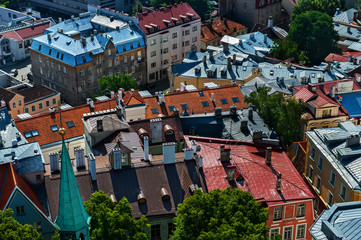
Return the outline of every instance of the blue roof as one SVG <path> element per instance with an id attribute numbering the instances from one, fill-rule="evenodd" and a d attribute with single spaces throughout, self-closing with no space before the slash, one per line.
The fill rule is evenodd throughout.
<path id="1" fill-rule="evenodd" d="M 336 94 L 342 96 L 342 101 L 339 101 L 344 108 L 346 109 L 349 114 L 349 115 L 351 118 L 356 117 L 361 117 L 361 92 L 351 92 L 347 93 L 344 93 Z"/>
<path id="2" fill-rule="evenodd" d="M 315 222 L 309 230 L 312 236 L 316 240 L 339 239 L 361 239 L 361 203 L 359 200 L 358 202 L 354 202 L 338 203 L 334 204 L 330 209 L 324 211 Z"/>

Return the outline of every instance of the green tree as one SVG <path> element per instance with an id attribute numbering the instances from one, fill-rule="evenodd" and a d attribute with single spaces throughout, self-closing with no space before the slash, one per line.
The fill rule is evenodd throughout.
<path id="1" fill-rule="evenodd" d="M 13 217 L 13 210 L 11 209 L 6 209 L 3 211 L 0 210 L 0 239 L 13 240 L 41 240 L 42 238 L 41 234 L 36 231 L 31 225 L 25 224 L 23 225 L 16 221 Z"/>
<path id="2" fill-rule="evenodd" d="M 308 63 L 309 61 L 308 57 L 303 53 L 305 52 L 299 52 L 297 44 L 291 40 L 289 39 L 285 39 L 287 40 L 275 40 L 275 44 L 274 45 L 271 49 L 270 56 L 277 59 L 285 60 L 290 58 L 294 58 L 294 62 L 299 63 L 300 61 L 303 65 L 304 64 Z"/>
<path id="3" fill-rule="evenodd" d="M 108 75 L 103 76 L 99 79 L 98 80 L 100 87 L 100 93 L 105 95 L 107 90 L 116 92 L 120 89 L 118 88 L 122 88 L 125 90 L 136 89 L 137 86 L 136 79 L 126 74 L 117 75 L 113 74 L 112 76 L 106 76 Z"/>
<path id="4" fill-rule="evenodd" d="M 261 203 L 255 201 L 254 197 L 250 193 L 237 189 L 228 188 L 222 191 L 217 189 L 205 194 L 198 190 L 189 198 L 185 200 L 183 204 L 178 205 L 177 215 L 174 219 L 175 227 L 171 240 L 191 239 L 200 239 L 205 240 L 210 239 L 244 240 L 263 239 L 268 239 L 268 232 L 269 228 L 265 225 L 268 218 L 268 208 L 261 208 Z"/>
<path id="5" fill-rule="evenodd" d="M 275 130 L 280 137 L 283 144 L 288 145 L 301 139 L 301 132 L 304 122 L 301 117 L 305 112 L 305 104 L 300 100 L 294 99 L 296 98 L 285 99 L 281 93 L 269 94 L 270 88 L 266 87 L 259 87 L 256 91 L 251 93 L 250 96 L 246 97 L 246 102 L 254 106 L 262 117 L 265 123 L 271 128 Z"/>
<path id="6" fill-rule="evenodd" d="M 90 232 L 92 240 L 115 239 L 142 240 L 149 239 L 145 231 L 150 227 L 145 216 L 143 216 L 139 219 L 134 219 L 131 215 L 132 208 L 127 199 L 124 197 L 115 205 L 108 195 L 101 191 L 93 193 L 90 199 L 85 202 L 85 208 L 92 218 L 90 222 Z"/>
<path id="7" fill-rule="evenodd" d="M 337 33 L 334 29 L 332 18 L 326 14 L 316 11 L 309 11 L 299 15 L 292 21 L 289 32 L 288 38 L 297 44 L 299 53 L 303 51 L 310 61 L 310 64 L 313 65 L 318 64 L 323 61 L 326 56 L 331 52 L 339 52 L 338 47 L 337 49 L 336 44 L 339 39 L 339 37 Z"/>
<path id="8" fill-rule="evenodd" d="M 329 16 L 333 16 L 335 13 L 337 8 L 341 8 L 342 6 L 341 1 L 339 0 L 299 0 L 297 4 L 294 6 L 292 11 L 293 13 L 292 17 L 294 18 L 300 14 L 313 10 L 313 11 L 317 11 L 328 14 Z"/>
<path id="9" fill-rule="evenodd" d="M 138 0 L 136 1 L 134 6 L 132 6 L 131 10 L 130 15 L 135 15 L 137 12 L 137 6 L 138 8 L 138 12 L 141 13 L 142 13 L 143 4 Z"/>

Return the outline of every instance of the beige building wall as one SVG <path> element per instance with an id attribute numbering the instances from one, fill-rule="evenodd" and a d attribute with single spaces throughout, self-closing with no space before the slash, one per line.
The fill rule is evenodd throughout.
<path id="1" fill-rule="evenodd" d="M 24 110 L 25 113 L 29 113 L 31 115 L 48 112 L 50 107 L 52 107 L 56 109 L 59 105 L 61 103 L 60 98 L 60 93 L 57 94 L 40 100 L 39 100 L 32 102 L 26 104 Z"/>
<path id="2" fill-rule="evenodd" d="M 17 115 L 24 113 L 24 97 L 18 94 L 16 94 L 9 102 L 9 112 L 10 116 L 14 119 L 17 118 Z"/>
<path id="3" fill-rule="evenodd" d="M 66 145 L 68 149 L 70 158 L 73 159 L 75 158 L 74 151 L 75 148 L 81 148 L 85 149 L 85 141 L 83 136 L 79 136 L 69 141 L 69 139 L 65 140 L 66 141 Z M 45 164 L 49 164 L 49 154 L 51 153 L 58 152 L 60 153 L 62 148 L 62 144 L 61 142 L 57 142 L 55 143 L 51 143 L 46 145 L 42 145 L 41 148 L 43 155 Z"/>

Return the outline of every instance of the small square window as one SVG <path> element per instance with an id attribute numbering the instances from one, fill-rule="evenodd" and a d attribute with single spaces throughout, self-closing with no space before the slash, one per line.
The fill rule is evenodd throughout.
<path id="1" fill-rule="evenodd" d="M 37 130 L 32 130 L 34 131 L 31 131 L 32 136 L 35 137 L 35 136 L 39 136 L 39 134 Z"/>
<path id="2" fill-rule="evenodd" d="M 235 103 L 239 102 L 239 98 L 237 97 L 232 97 L 232 101 Z"/>
<path id="3" fill-rule="evenodd" d="M 200 91 L 198 92 L 201 97 L 205 96 L 204 95 L 204 92 L 202 91 Z"/>
<path id="4" fill-rule="evenodd" d="M 280 220 L 282 219 L 282 215 L 283 209 L 282 207 L 275 207 L 274 210 L 274 214 L 273 219 L 276 220 Z"/>
<path id="5" fill-rule="evenodd" d="M 208 101 L 202 101 L 203 108 L 204 107 L 208 107 L 209 105 Z"/>
<path id="6" fill-rule="evenodd" d="M 67 121 L 66 123 L 69 129 L 70 128 L 75 127 L 75 125 L 73 121 Z"/>
<path id="7" fill-rule="evenodd" d="M 24 134 L 26 138 L 28 138 L 32 137 L 32 136 L 31 132 L 25 132 Z"/>
<path id="8" fill-rule="evenodd" d="M 50 127 L 53 132 L 58 131 L 58 126 L 57 125 L 53 125 Z"/>
<path id="9" fill-rule="evenodd" d="M 168 106 L 170 112 L 171 110 L 171 112 L 174 111 L 175 107 L 176 106 L 171 105 L 173 106 Z"/>
<path id="10" fill-rule="evenodd" d="M 227 99 L 221 99 L 221 103 L 224 104 L 228 104 L 228 103 Z"/>
<path id="11" fill-rule="evenodd" d="M 188 109 L 188 105 L 186 104 L 181 104 L 182 111 L 183 110 L 184 110 Z"/>
<path id="12" fill-rule="evenodd" d="M 159 113 L 157 108 L 153 108 L 151 109 L 152 113 L 152 114 L 156 114 Z"/>
<path id="13" fill-rule="evenodd" d="M 18 216 L 21 215 L 25 215 L 25 211 L 24 206 L 17 206 L 16 209 L 16 213 Z"/>

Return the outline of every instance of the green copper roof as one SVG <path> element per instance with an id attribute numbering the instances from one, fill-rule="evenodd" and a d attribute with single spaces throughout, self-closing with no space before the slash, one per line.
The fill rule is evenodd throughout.
<path id="1" fill-rule="evenodd" d="M 90 217 L 86 211 L 84 206 L 76 180 L 71 162 L 68 151 L 63 140 L 62 145 L 61 168 L 60 186 L 59 197 L 59 203 L 58 214 L 57 218 L 55 222 L 59 228 L 61 232 L 72 232 L 77 235 L 81 233 L 88 232 L 89 226 Z M 85 236 L 85 239 L 89 239 L 89 236 Z"/>

